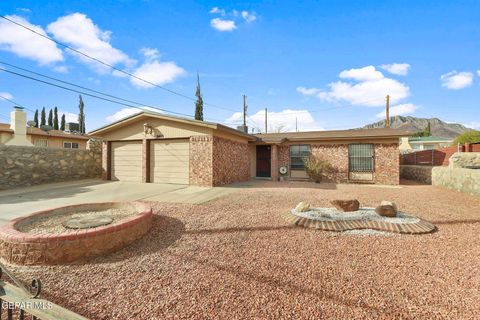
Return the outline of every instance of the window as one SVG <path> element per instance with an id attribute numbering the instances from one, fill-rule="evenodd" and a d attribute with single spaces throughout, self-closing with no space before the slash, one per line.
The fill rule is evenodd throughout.
<path id="1" fill-rule="evenodd" d="M 70 142 L 64 142 L 64 148 L 71 149 L 77 149 L 79 148 L 79 144 L 78 143 Z"/>
<path id="2" fill-rule="evenodd" d="M 349 172 L 374 172 L 374 149 L 373 144 L 349 144 Z"/>
<path id="3" fill-rule="evenodd" d="M 39 147 L 48 147 L 48 140 L 44 138 L 38 138 L 40 139 L 35 139 L 34 142 L 34 146 Z"/>
<path id="4" fill-rule="evenodd" d="M 309 156 L 310 156 L 310 145 L 293 145 L 291 146 L 290 147 L 290 168 L 294 170 L 296 169 L 299 170 L 303 170 L 304 168 L 304 164 L 303 159 Z"/>

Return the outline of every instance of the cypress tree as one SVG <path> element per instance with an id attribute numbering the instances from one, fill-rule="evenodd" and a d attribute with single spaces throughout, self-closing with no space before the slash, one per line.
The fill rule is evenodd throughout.
<path id="1" fill-rule="evenodd" d="M 38 110 L 37 108 L 35 111 L 34 117 L 35 127 L 37 127 L 38 129 L 39 125 Z"/>
<path id="2" fill-rule="evenodd" d="M 61 118 L 60 130 L 64 131 L 65 129 L 65 114 L 63 114 Z"/>
<path id="3" fill-rule="evenodd" d="M 49 111 L 48 121 L 48 125 L 51 127 L 53 127 L 53 113 L 51 108 Z"/>
<path id="4" fill-rule="evenodd" d="M 78 117 L 79 129 L 80 133 L 85 133 L 85 120 L 84 107 L 84 103 L 81 95 L 79 95 L 79 113 Z"/>
<path id="5" fill-rule="evenodd" d="M 201 95 L 200 85 L 199 80 L 199 76 L 197 72 L 197 84 L 195 96 L 197 97 L 197 99 L 195 103 L 195 120 L 199 120 L 203 121 L 203 99 Z"/>
<path id="6" fill-rule="evenodd" d="M 42 126 L 46 125 L 46 116 L 45 107 L 43 107 L 41 113 L 41 119 L 40 126 Z"/>
<path id="7" fill-rule="evenodd" d="M 58 112 L 58 108 L 56 106 L 54 109 L 53 126 L 54 129 L 57 130 L 59 129 Z"/>

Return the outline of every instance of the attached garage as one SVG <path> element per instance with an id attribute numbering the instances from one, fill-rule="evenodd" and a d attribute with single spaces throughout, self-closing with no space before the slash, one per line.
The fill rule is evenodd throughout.
<path id="1" fill-rule="evenodd" d="M 121 142 L 111 142 L 111 179 L 114 180 L 134 182 L 142 182 L 142 141 L 123 141 Z"/>
<path id="2" fill-rule="evenodd" d="M 150 145 L 150 182 L 153 183 L 189 184 L 189 139 L 170 139 L 168 140 L 151 140 Z"/>

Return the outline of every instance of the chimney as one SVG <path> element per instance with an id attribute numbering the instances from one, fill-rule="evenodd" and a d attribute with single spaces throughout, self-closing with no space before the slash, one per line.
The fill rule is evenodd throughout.
<path id="1" fill-rule="evenodd" d="M 30 146 L 33 146 L 31 142 L 27 140 L 27 116 L 22 107 L 15 106 L 13 111 L 11 113 L 11 120 L 10 129 L 13 130 L 13 137 L 4 144 L 6 145 Z"/>

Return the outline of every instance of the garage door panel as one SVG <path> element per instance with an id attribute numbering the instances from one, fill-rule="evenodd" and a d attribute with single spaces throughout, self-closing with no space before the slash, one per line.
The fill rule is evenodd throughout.
<path id="1" fill-rule="evenodd" d="M 116 180 L 132 182 L 142 182 L 142 152 L 143 146 L 141 141 L 123 141 L 121 142 L 112 142 L 111 147 L 112 152 L 111 155 L 111 179 Z"/>
<path id="2" fill-rule="evenodd" d="M 164 183 L 185 184 L 189 183 L 189 140 L 174 140 L 172 141 L 151 141 L 150 170 L 150 181 L 154 183 Z"/>

